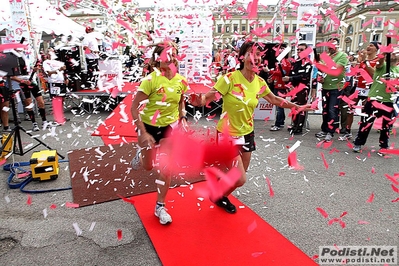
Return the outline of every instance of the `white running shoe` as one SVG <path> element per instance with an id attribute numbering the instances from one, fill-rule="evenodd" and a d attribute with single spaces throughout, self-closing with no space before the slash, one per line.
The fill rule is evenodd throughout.
<path id="1" fill-rule="evenodd" d="M 42 129 L 45 130 L 51 127 L 52 125 L 52 123 L 48 121 L 43 121 L 42 125 Z"/>
<path id="2" fill-rule="evenodd" d="M 34 121 L 32 131 L 36 132 L 39 131 L 40 131 L 40 129 L 36 121 L 35 123 Z"/>
<path id="3" fill-rule="evenodd" d="M 162 206 L 163 207 L 155 207 L 155 216 L 159 218 L 159 222 L 163 225 L 167 224 L 172 222 L 172 218 L 171 217 L 168 213 L 166 208 Z"/>

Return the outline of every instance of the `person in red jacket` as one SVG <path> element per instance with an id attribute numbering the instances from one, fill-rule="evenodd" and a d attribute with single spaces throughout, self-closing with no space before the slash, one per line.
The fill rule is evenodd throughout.
<path id="1" fill-rule="evenodd" d="M 272 90 L 274 94 L 283 98 L 284 98 L 287 93 L 288 89 L 285 82 L 283 80 L 283 76 L 286 76 L 290 72 L 291 68 L 291 64 L 289 60 L 288 55 L 280 61 L 275 63 L 275 68 L 268 71 L 268 77 L 267 82 L 269 86 Z M 270 129 L 270 131 L 277 131 L 284 127 L 285 119 L 285 110 L 280 106 L 276 106 L 276 117 L 274 125 Z M 276 51 L 276 57 L 280 53 L 286 48 L 286 44 L 282 44 L 277 46 Z"/>

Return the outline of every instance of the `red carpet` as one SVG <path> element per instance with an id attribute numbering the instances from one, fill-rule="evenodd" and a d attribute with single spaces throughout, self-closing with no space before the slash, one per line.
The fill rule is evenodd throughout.
<path id="1" fill-rule="evenodd" d="M 173 219 L 172 224 L 163 226 L 153 214 L 156 197 L 156 193 L 149 193 L 133 197 L 135 207 L 147 231 L 163 265 L 230 265 L 260 265 L 297 266 L 317 265 L 315 262 L 250 209 L 233 197 L 229 199 L 237 206 L 238 210 L 236 214 L 229 214 L 211 203 L 208 199 L 200 200 L 202 192 L 206 189 L 206 182 L 201 182 L 193 185 L 193 187 L 180 187 L 169 190 L 167 201 L 167 207 Z"/>
<path id="2" fill-rule="evenodd" d="M 130 110 L 133 99 L 133 94 L 128 94 L 118 105 L 108 117 L 104 121 L 92 134 L 92 136 L 100 136 L 102 139 L 105 145 L 112 144 L 128 143 L 133 142 L 137 142 L 137 133 L 133 124 L 133 121 Z"/>

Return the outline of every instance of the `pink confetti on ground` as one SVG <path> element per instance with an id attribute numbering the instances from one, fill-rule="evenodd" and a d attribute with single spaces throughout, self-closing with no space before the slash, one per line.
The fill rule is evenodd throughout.
<path id="1" fill-rule="evenodd" d="M 319 207 L 316 208 L 316 209 L 324 218 L 328 218 L 328 216 L 329 216 L 325 210 Z"/>
<path id="2" fill-rule="evenodd" d="M 374 198 L 374 193 L 372 193 L 368 199 L 367 202 L 369 203 L 373 202 Z"/>
<path id="3" fill-rule="evenodd" d="M 58 207 L 54 204 L 53 203 L 50 207 L 50 209 L 56 209 Z"/>
<path id="4" fill-rule="evenodd" d="M 268 186 L 269 192 L 270 197 L 273 197 L 274 196 L 274 192 L 272 188 L 271 183 L 268 177 L 266 177 L 266 181 Z"/>
<path id="5" fill-rule="evenodd" d="M 296 151 L 292 151 L 294 152 L 289 153 L 288 158 L 288 164 L 291 168 L 292 167 L 297 170 L 303 170 L 304 168 L 303 166 L 299 165 L 298 161 L 297 160 L 297 156 Z"/>
<path id="6" fill-rule="evenodd" d="M 32 203 L 32 199 L 31 195 L 27 195 L 27 199 L 26 203 L 27 205 L 31 205 Z"/>
<path id="7" fill-rule="evenodd" d="M 117 231 L 117 237 L 118 241 L 122 240 L 122 231 L 123 230 L 119 229 Z"/>
<path id="8" fill-rule="evenodd" d="M 324 152 L 323 154 L 322 152 L 320 153 L 325 167 L 327 170 L 329 167 L 329 166 L 325 158 Z"/>
<path id="9" fill-rule="evenodd" d="M 79 204 L 76 203 L 66 202 L 65 206 L 68 208 L 79 208 Z"/>

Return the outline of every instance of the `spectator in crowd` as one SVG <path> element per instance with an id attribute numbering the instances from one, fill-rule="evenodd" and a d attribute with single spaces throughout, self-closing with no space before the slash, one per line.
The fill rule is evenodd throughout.
<path id="1" fill-rule="evenodd" d="M 285 98 L 288 91 L 288 88 L 283 80 L 283 76 L 285 76 L 291 71 L 291 65 L 288 53 L 280 62 L 276 62 L 274 68 L 269 70 L 268 68 L 262 69 L 266 72 L 267 78 L 267 82 L 273 93 L 278 96 Z M 276 105 L 276 116 L 274 125 L 271 126 L 270 131 L 278 131 L 284 127 L 286 115 L 285 117 L 285 111 L 283 107 Z M 283 43 L 274 48 L 276 51 L 276 56 L 283 52 L 287 45 Z"/>
<path id="2" fill-rule="evenodd" d="M 214 59 L 214 66 L 216 70 L 215 73 L 217 75 L 221 72 L 222 68 L 222 50 L 219 48 L 215 54 Z"/>
<path id="3" fill-rule="evenodd" d="M 381 149 L 387 149 L 389 146 L 389 134 L 390 136 L 389 128 L 392 123 L 392 118 L 394 111 L 393 107 L 395 99 L 392 97 L 397 90 L 398 89 L 386 85 L 387 73 L 386 53 L 383 53 L 376 63 L 375 70 L 373 77 L 373 82 L 368 93 L 366 102 L 362 110 L 362 112 L 368 116 L 362 116 L 358 131 L 354 143 L 353 152 L 361 152 L 362 146 L 366 144 L 367 138 L 376 119 L 381 119 L 381 124 L 379 140 L 379 145 Z M 397 65 L 399 60 L 399 48 L 391 54 L 391 61 L 389 75 L 390 79 L 398 79 L 399 75 L 399 66 Z"/>
<path id="4" fill-rule="evenodd" d="M 314 135 L 319 138 L 323 138 L 327 142 L 331 141 L 337 128 L 339 127 L 339 113 L 340 91 L 343 87 L 345 82 L 345 68 L 348 63 L 348 59 L 346 54 L 338 50 L 339 46 L 339 40 L 336 38 L 328 40 L 334 45 L 328 47 L 328 51 L 329 55 L 336 65 L 335 67 L 340 70 L 338 75 L 334 75 L 326 73 L 318 80 L 322 85 L 322 105 L 323 107 L 321 131 Z"/>
<path id="5" fill-rule="evenodd" d="M 241 46 L 245 43 L 246 39 L 245 35 L 244 35 L 237 41 L 235 49 L 238 51 L 240 50 Z"/>
<path id="6" fill-rule="evenodd" d="M 102 44 L 103 51 L 108 55 L 114 55 L 118 54 L 117 48 L 116 50 L 113 46 L 113 45 L 116 41 L 113 37 L 111 32 L 110 31 L 106 31 L 104 35 L 104 38 Z"/>
<path id="7" fill-rule="evenodd" d="M 228 66 L 227 71 L 228 72 L 230 72 L 235 71 L 238 63 L 237 60 L 237 56 L 235 51 L 231 51 L 228 56 L 227 59 L 227 65 L 228 63 L 227 68 Z"/>
<path id="8" fill-rule="evenodd" d="M 367 99 L 370 88 L 371 83 L 367 83 L 364 77 L 365 74 L 359 71 L 355 75 L 353 84 L 354 90 L 350 94 L 357 90 L 357 97 L 352 101 L 355 102 L 354 106 L 348 106 L 348 112 L 346 118 L 341 116 L 341 139 L 344 140 L 352 138 L 351 128 L 353 123 L 355 108 L 358 104 L 360 100 L 363 105 Z M 355 61 L 359 69 L 366 71 L 369 76 L 373 77 L 378 58 L 377 54 L 381 43 L 376 42 L 372 42 L 364 49 L 359 51 L 357 57 Z"/>
<path id="9" fill-rule="evenodd" d="M 53 51 L 49 51 L 44 60 L 42 64 L 43 70 L 47 76 L 47 81 L 49 85 L 49 90 L 50 96 L 53 100 L 55 99 L 61 102 L 63 102 L 66 91 L 68 80 L 65 73 L 66 67 L 64 63 L 58 60 Z M 57 123 L 61 124 L 66 122 L 68 120 L 63 117 L 58 119 Z"/>
<path id="10" fill-rule="evenodd" d="M 89 26 L 87 27 L 86 28 L 86 36 L 84 37 L 83 44 L 83 48 L 85 53 L 87 69 L 87 75 L 86 84 L 85 84 L 87 88 L 95 89 L 97 85 L 97 76 L 96 72 L 100 71 L 99 70 L 98 66 L 99 54 L 99 49 L 98 42 L 96 38 L 96 33 L 94 32 L 94 28 L 93 28 Z"/>
<path id="11" fill-rule="evenodd" d="M 282 79 L 282 81 L 288 84 L 289 83 L 294 89 L 300 86 L 304 86 L 292 99 L 293 102 L 299 105 L 303 105 L 307 104 L 309 95 L 310 85 L 312 66 L 309 57 L 301 58 L 300 53 L 306 50 L 308 46 L 306 43 L 300 43 L 297 47 L 297 57 L 293 63 L 292 62 L 291 68 Z M 305 122 L 306 116 L 306 111 L 302 111 L 297 114 L 294 114 L 292 120 L 292 126 L 290 130 L 290 134 L 302 134 L 303 126 Z"/>
<path id="12" fill-rule="evenodd" d="M 10 92 L 9 88 L 6 85 L 6 83 L 4 79 L 6 77 L 0 77 L 0 106 L 1 110 L 0 111 L 1 116 L 1 120 L 3 127 L 3 132 L 10 132 L 12 131 L 10 127 L 9 126 L 9 108 Z"/>
<path id="13" fill-rule="evenodd" d="M 27 113 L 32 124 L 32 131 L 39 131 L 40 129 L 36 121 L 35 116 L 33 109 L 32 94 L 36 101 L 38 108 L 39 114 L 42 120 L 42 129 L 44 130 L 51 126 L 51 123 L 48 122 L 46 118 L 45 103 L 39 87 L 37 84 L 38 80 L 35 81 L 34 78 L 35 74 L 38 69 L 40 62 L 38 62 L 29 76 L 11 76 L 11 80 L 18 82 L 21 89 L 24 94 L 24 103 Z"/>

